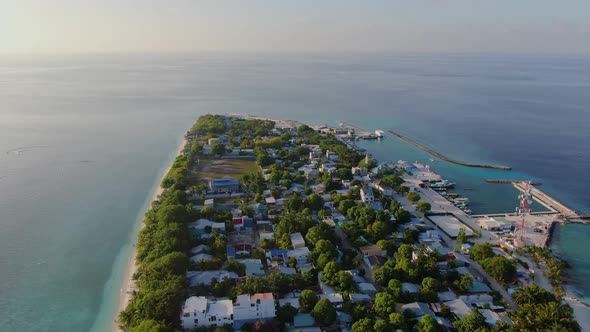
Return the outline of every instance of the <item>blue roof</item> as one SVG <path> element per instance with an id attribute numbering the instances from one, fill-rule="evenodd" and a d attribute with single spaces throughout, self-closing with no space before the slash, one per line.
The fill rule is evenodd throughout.
<path id="1" fill-rule="evenodd" d="M 235 257 L 236 253 L 235 248 L 231 245 L 227 245 L 226 248 L 227 257 Z"/>
<path id="2" fill-rule="evenodd" d="M 491 292 L 491 290 L 485 283 L 475 280 L 474 279 L 471 289 L 469 289 L 468 293 L 486 293 Z"/>
<path id="3" fill-rule="evenodd" d="M 302 327 L 311 326 L 315 325 L 315 320 L 310 314 L 306 313 L 299 313 L 294 316 L 293 325 L 295 327 Z"/>
<path id="4" fill-rule="evenodd" d="M 221 186 L 234 185 L 238 185 L 240 184 L 239 180 L 235 179 L 216 179 L 210 181 L 211 186 Z"/>
<path id="5" fill-rule="evenodd" d="M 281 256 L 285 256 L 287 253 L 287 251 L 286 250 L 278 249 L 272 249 L 274 250 L 270 250 L 270 253 L 271 257 Z"/>

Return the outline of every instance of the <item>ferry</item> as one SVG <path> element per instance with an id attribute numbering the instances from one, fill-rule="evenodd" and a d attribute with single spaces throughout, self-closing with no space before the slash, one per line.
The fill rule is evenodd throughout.
<path id="1" fill-rule="evenodd" d="M 378 138 L 383 138 L 384 136 L 384 131 L 382 130 L 377 130 L 376 129 L 375 134 L 377 137 Z"/>
<path id="2" fill-rule="evenodd" d="M 444 180 L 440 181 L 432 183 L 429 184 L 429 187 L 433 189 L 441 189 L 452 188 L 454 187 L 456 183 L 448 181 L 449 180 Z"/>

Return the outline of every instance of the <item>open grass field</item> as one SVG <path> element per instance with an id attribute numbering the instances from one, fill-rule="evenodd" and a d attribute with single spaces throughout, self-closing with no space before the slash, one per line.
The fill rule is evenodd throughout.
<path id="1" fill-rule="evenodd" d="M 207 160 L 201 159 L 198 166 L 191 172 L 189 181 L 191 183 L 195 183 L 199 181 L 207 181 L 211 179 L 224 178 L 239 178 L 243 175 L 252 173 L 257 171 L 257 166 L 255 160 L 233 159 L 215 159 Z"/>

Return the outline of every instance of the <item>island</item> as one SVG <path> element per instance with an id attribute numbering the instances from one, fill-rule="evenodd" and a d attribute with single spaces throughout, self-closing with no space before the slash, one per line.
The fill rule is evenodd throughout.
<path id="1" fill-rule="evenodd" d="M 546 245 L 554 218 L 529 233 L 520 218 L 534 215 L 523 206 L 516 214 L 499 216 L 471 216 L 466 198 L 446 192 L 453 185 L 420 163 L 377 161 L 356 146 L 349 130 L 265 118 L 209 114 L 199 118 L 186 134 L 184 146 L 161 182 L 162 190 L 145 215 L 144 226 L 139 233 L 135 253 L 136 269 L 131 278 L 132 289 L 116 323 L 122 331 L 433 331 L 581 331 L 572 309 L 564 300 L 562 273 L 563 263 L 548 252 Z M 532 197 L 527 183 L 518 183 L 523 192 L 523 205 Z"/>

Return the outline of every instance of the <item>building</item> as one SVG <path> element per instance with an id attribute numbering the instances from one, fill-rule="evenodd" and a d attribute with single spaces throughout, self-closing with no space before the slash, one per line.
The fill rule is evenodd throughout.
<path id="1" fill-rule="evenodd" d="M 259 293 L 252 295 L 246 294 L 238 295 L 235 303 L 233 307 L 234 329 L 240 329 L 243 324 L 248 323 L 252 323 L 258 320 L 266 320 L 274 318 L 276 314 L 274 297 L 272 293 Z"/>
<path id="2" fill-rule="evenodd" d="M 514 228 L 514 225 L 508 221 L 504 218 L 495 218 L 489 217 L 491 218 L 482 218 L 478 220 L 477 221 L 482 228 L 488 231 L 499 231 L 510 230 Z"/>
<path id="3" fill-rule="evenodd" d="M 373 192 L 371 188 L 362 188 L 360 191 L 361 199 L 363 203 L 368 204 L 372 204 L 374 201 L 374 197 Z"/>
<path id="4" fill-rule="evenodd" d="M 352 167 L 351 170 L 352 175 L 355 176 L 364 176 L 368 174 L 368 172 L 367 168 L 361 167 Z"/>
<path id="5" fill-rule="evenodd" d="M 400 311 L 404 313 L 407 309 L 408 310 L 413 313 L 416 318 L 418 319 L 423 316 L 426 315 L 431 315 L 432 317 L 436 317 L 434 313 L 430 308 L 427 303 L 418 302 L 414 302 L 402 306 Z"/>
<path id="6" fill-rule="evenodd" d="M 225 231 L 225 223 L 221 222 L 221 223 L 211 221 L 207 219 L 199 219 L 196 221 L 188 224 L 189 231 L 193 238 L 205 238 L 211 232 L 208 230 L 214 230 L 216 229 L 222 233 L 226 232 Z"/>
<path id="7" fill-rule="evenodd" d="M 214 271 L 188 271 L 186 274 L 190 286 L 193 287 L 199 285 L 210 285 L 214 279 L 219 282 L 228 279 L 234 280 L 240 277 L 234 272 L 223 270 L 216 270 Z"/>
<path id="8" fill-rule="evenodd" d="M 291 243 L 294 249 L 301 248 L 305 247 L 305 242 L 303 237 L 301 233 L 292 233 L 294 234 L 290 234 L 290 237 Z"/>
<path id="9" fill-rule="evenodd" d="M 235 193 L 240 192 L 240 184 L 239 180 L 235 179 L 214 179 L 209 181 L 209 190 L 213 193 Z"/>
<path id="10" fill-rule="evenodd" d="M 335 306 L 341 306 L 344 302 L 343 295 L 340 293 L 331 293 L 327 294 L 321 294 L 319 295 L 319 299 L 326 299 Z"/>
<path id="11" fill-rule="evenodd" d="M 407 283 L 405 282 L 401 284 L 401 288 L 403 293 L 416 294 L 420 292 L 420 285 L 412 283 Z"/>
<path id="12" fill-rule="evenodd" d="M 349 293 L 349 298 L 352 304 L 353 303 L 367 303 L 371 301 L 371 297 L 369 295 L 360 293 Z"/>
<path id="13" fill-rule="evenodd" d="M 252 277 L 256 277 L 265 275 L 265 273 L 263 265 L 260 259 L 250 258 L 246 258 L 248 259 L 239 259 L 236 261 L 244 265 L 245 267 L 246 276 Z"/>
<path id="14" fill-rule="evenodd" d="M 381 192 L 383 196 L 390 197 L 394 195 L 394 193 L 393 189 L 387 186 L 380 180 L 377 181 L 373 183 L 373 187 Z"/>
<path id="15" fill-rule="evenodd" d="M 303 248 L 299 248 L 291 250 L 287 252 L 287 257 L 290 258 L 295 258 L 298 266 L 304 265 L 308 261 L 308 257 L 310 253 L 309 249 L 306 247 L 301 247 Z"/>
<path id="16" fill-rule="evenodd" d="M 372 283 L 364 282 L 363 283 L 359 283 L 357 284 L 359 289 L 361 293 L 371 296 L 375 296 L 376 292 L 377 294 L 377 290 L 375 287 Z"/>
<path id="17" fill-rule="evenodd" d="M 184 330 L 193 330 L 197 327 L 216 326 L 222 326 L 228 324 L 233 324 L 233 305 L 230 299 L 210 300 L 201 296 L 192 296 L 185 300 L 182 308 L 181 319 L 181 323 Z"/>
<path id="18" fill-rule="evenodd" d="M 459 318 L 462 318 L 468 315 L 472 312 L 473 308 L 471 304 L 467 303 L 461 299 L 455 299 L 457 300 L 448 301 L 443 303 Z"/>

